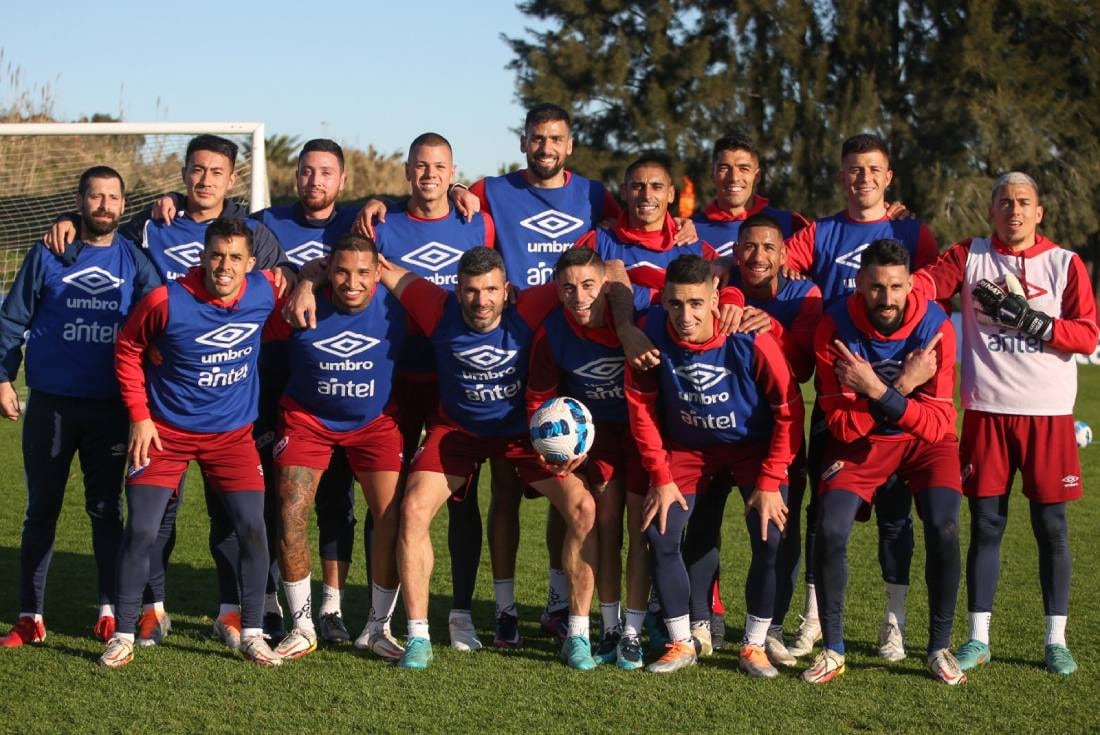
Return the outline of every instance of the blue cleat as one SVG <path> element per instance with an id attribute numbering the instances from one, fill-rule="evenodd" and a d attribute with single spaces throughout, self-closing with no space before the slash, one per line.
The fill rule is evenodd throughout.
<path id="1" fill-rule="evenodd" d="M 618 656 L 618 645 L 621 638 L 621 633 L 617 629 L 609 633 L 605 633 L 596 647 L 593 657 L 598 665 L 616 663 Z"/>
<path id="2" fill-rule="evenodd" d="M 620 639 L 617 648 L 617 657 L 616 664 L 620 669 L 627 670 L 633 670 L 641 668 L 644 664 L 644 657 L 641 643 L 639 638 L 633 635 L 627 636 L 623 635 Z"/>
<path id="3" fill-rule="evenodd" d="M 593 670 L 597 665 L 596 660 L 592 657 L 591 644 L 587 636 L 575 635 L 567 638 L 562 646 L 560 655 L 562 660 L 571 668 L 582 671 Z"/>
<path id="4" fill-rule="evenodd" d="M 408 638 L 404 652 L 396 664 L 400 668 L 421 670 L 428 668 L 434 657 L 430 640 L 418 637 Z"/>
<path id="5" fill-rule="evenodd" d="M 1069 650 L 1066 646 L 1054 644 L 1050 644 L 1045 646 L 1045 664 L 1046 668 L 1049 672 L 1061 675 L 1072 675 L 1077 669 L 1077 664 Z"/>
<path id="6" fill-rule="evenodd" d="M 988 663 L 991 659 L 991 653 L 988 645 L 972 638 L 959 647 L 955 655 L 959 667 L 962 671 L 966 671 L 974 669 L 981 665 Z"/>

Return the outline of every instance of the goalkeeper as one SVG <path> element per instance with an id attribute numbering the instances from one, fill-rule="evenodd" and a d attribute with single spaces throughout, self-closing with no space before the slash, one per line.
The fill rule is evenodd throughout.
<path id="1" fill-rule="evenodd" d="M 914 290 L 928 298 L 943 299 L 962 293 L 962 402 L 965 410 L 960 448 L 963 488 L 971 509 L 971 538 L 967 561 L 969 639 L 956 653 L 962 670 L 972 669 L 991 660 L 990 621 L 999 573 L 999 549 L 1007 521 L 1008 492 L 1019 469 L 1039 553 L 1039 577 L 1045 613 L 1045 666 L 1052 674 L 1072 675 L 1077 666 L 1067 646 L 1065 635 L 1070 588 L 1071 562 L 1065 504 L 1082 496 L 1082 486 L 1072 418 L 1078 375 L 1073 353 L 1091 353 L 1097 346 L 1096 306 L 1090 280 L 1080 256 L 1036 233 L 1044 214 L 1035 180 L 1021 172 L 1003 174 L 994 184 L 989 213 L 994 232 L 990 237 L 975 237 L 952 246 L 933 264 L 915 274 Z"/>

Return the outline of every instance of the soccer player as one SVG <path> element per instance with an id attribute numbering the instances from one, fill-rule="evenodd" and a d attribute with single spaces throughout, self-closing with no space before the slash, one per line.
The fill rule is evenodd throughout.
<path id="1" fill-rule="evenodd" d="M 99 616 L 93 631 L 104 642 L 115 633 L 115 563 L 122 534 L 121 495 L 129 423 L 119 396 L 119 385 L 113 369 L 115 335 L 134 303 L 161 281 L 147 258 L 116 230 L 125 207 L 125 185 L 118 172 L 104 165 L 87 169 L 80 177 L 76 200 L 81 219 L 78 237 L 60 258 L 37 243 L 27 253 L 0 310 L 0 413 L 15 422 L 22 412 L 13 384 L 23 357 L 20 348 L 26 340 L 26 382 L 29 389 L 22 443 L 27 490 L 27 506 L 20 549 L 19 617 L 12 631 L 0 638 L 0 647 L 15 647 L 43 641 L 47 632 L 43 616 L 46 580 L 72 458 L 79 454 L 98 577 Z"/>
<path id="2" fill-rule="evenodd" d="M 242 628 L 239 647 L 245 658 L 265 667 L 282 663 L 263 638 L 262 621 L 268 564 L 262 470 L 250 429 L 257 412 L 259 386 L 256 371 L 262 327 L 277 305 L 277 286 L 268 271 L 249 272 L 255 263 L 252 248 L 252 230 L 243 219 L 217 219 L 206 228 L 202 264 L 180 280 L 153 290 L 141 301 L 121 331 L 116 349 L 116 371 L 131 422 L 128 452 L 131 465 L 127 481 L 127 523 L 118 562 L 118 628 L 99 660 L 107 668 L 118 668 L 132 661 L 135 626 L 152 550 L 168 500 L 176 493 L 181 476 L 190 460 L 197 460 L 213 491 L 213 499 L 222 504 L 240 540 L 239 571 Z"/>
<path id="3" fill-rule="evenodd" d="M 912 490 L 924 529 L 930 618 L 927 663 L 933 677 L 952 686 L 967 681 L 949 649 L 960 572 L 958 518 L 961 495 L 953 398 L 955 337 L 949 318 L 940 306 L 913 293 L 908 249 L 898 241 L 881 238 L 862 251 L 856 293 L 830 307 L 814 334 L 819 401 L 830 434 L 825 445 L 825 470 L 821 474 L 815 578 L 824 636 L 823 649 L 802 676 L 804 681 L 822 685 L 845 672 L 844 606 L 848 572 L 847 544 L 855 519 L 868 517 L 870 504 L 890 475 L 897 474 Z"/>
<path id="4" fill-rule="evenodd" d="M 831 216 L 816 220 L 787 240 L 788 266 L 794 272 L 809 275 L 821 291 L 826 309 L 855 291 L 855 276 L 860 264 L 860 254 L 876 239 L 894 239 L 904 244 L 914 270 L 935 260 L 939 248 L 929 228 L 916 219 L 892 219 L 885 193 L 893 178 L 888 149 L 884 141 L 876 135 L 862 134 L 851 137 L 842 144 L 838 180 L 847 197 L 847 208 Z M 914 542 L 911 517 L 912 494 L 892 480 L 887 488 L 875 495 L 875 509 L 879 535 L 879 558 L 886 590 L 886 604 L 879 634 L 879 655 L 887 660 L 896 661 L 905 658 L 904 639 L 905 604 Z M 798 658 L 810 652 L 821 634 L 813 575 L 816 531 L 817 480 L 823 467 L 821 457 L 826 428 L 816 402 L 811 416 L 808 452 L 808 469 L 812 494 L 807 510 L 806 537 L 806 598 L 802 622 L 788 650 Z"/>
<path id="5" fill-rule="evenodd" d="M 1072 413 L 1076 396 L 1077 369 L 1072 354 L 1087 354 L 1095 350 L 1098 334 L 1095 299 L 1082 258 L 1037 233 L 1044 214 L 1036 181 L 1022 172 L 1009 172 L 995 180 L 989 213 L 993 235 L 968 239 L 949 248 L 935 264 L 915 275 L 916 290 L 938 300 L 961 292 L 963 335 L 962 388 L 963 419 L 961 449 L 963 485 L 971 513 L 971 536 L 967 562 L 969 640 L 958 649 L 959 664 L 965 671 L 990 661 L 990 624 L 999 571 L 999 545 L 1007 523 L 1009 493 L 1016 471 L 1021 473 L 1037 546 L 1046 628 L 1045 665 L 1050 672 L 1067 675 L 1077 670 L 1065 638 L 1070 588 L 1071 562 L 1066 514 L 1067 503 L 1082 496 Z"/>
<path id="6" fill-rule="evenodd" d="M 775 565 L 786 517 L 786 470 L 801 441 L 803 410 L 797 387 L 780 347 L 769 334 L 737 333 L 723 336 L 713 315 L 718 303 L 717 287 L 708 262 L 698 255 L 684 255 L 669 263 L 660 305 L 647 314 L 643 330 L 663 355 L 658 368 L 643 373 L 632 367 L 625 378 L 630 425 L 651 483 L 644 501 L 643 525 L 651 549 L 654 579 L 670 638 L 663 656 L 646 668 L 653 673 L 668 673 L 696 663 L 689 621 L 689 579 L 682 552 L 682 536 L 694 508 L 697 490 L 707 490 L 711 476 L 725 469 L 741 488 L 752 549 L 752 561 L 746 586 L 748 614 L 739 667 L 752 676 L 777 676 L 763 650 L 775 596 Z M 709 593 L 711 578 L 703 588 Z"/>
<path id="7" fill-rule="evenodd" d="M 402 440 L 391 399 L 394 367 L 405 343 L 407 316 L 392 294 L 376 291 L 379 266 L 375 245 L 369 238 L 348 234 L 335 240 L 328 260 L 327 285 L 317 297 L 315 329 L 295 330 L 287 342 L 291 376 L 281 401 L 282 415 L 274 456 L 278 469 L 280 497 L 279 554 L 284 588 L 295 628 L 275 647 L 276 654 L 289 660 L 303 656 L 316 649 L 317 637 L 312 617 L 307 520 L 323 472 L 328 468 L 334 447 L 344 447 L 375 521 L 370 555 L 372 612 L 366 631 L 368 649 L 386 660 L 396 660 L 404 651 L 387 630 L 398 591 L 395 550 L 399 505 L 397 501 L 398 481 L 402 466 Z"/>

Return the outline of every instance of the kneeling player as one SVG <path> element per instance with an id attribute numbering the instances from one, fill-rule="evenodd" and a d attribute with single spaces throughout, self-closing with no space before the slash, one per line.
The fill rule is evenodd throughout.
<path id="1" fill-rule="evenodd" d="M 950 685 L 967 681 L 949 649 L 960 570 L 958 522 L 961 493 L 953 399 L 955 336 L 948 317 L 938 305 L 912 294 L 908 251 L 896 240 L 876 240 L 864 250 L 856 280 L 857 292 L 830 307 L 815 336 L 819 399 L 829 431 L 819 492 L 818 545 L 814 560 L 818 602 L 823 625 L 824 648 L 801 678 L 820 685 L 845 672 L 843 629 L 848 566 L 847 545 L 854 521 L 868 510 L 876 491 L 893 473 L 909 484 L 925 529 L 926 569 L 930 614 L 927 662 L 933 677 Z"/>

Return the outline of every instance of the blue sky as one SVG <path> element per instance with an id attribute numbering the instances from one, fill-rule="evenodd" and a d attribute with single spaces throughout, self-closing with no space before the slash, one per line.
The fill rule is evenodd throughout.
<path id="1" fill-rule="evenodd" d="M 261 120 L 270 134 L 333 138 L 343 144 L 383 151 L 404 150 L 415 135 L 432 129 L 451 139 L 461 176 L 471 179 L 496 172 L 499 165 L 522 160 L 514 130 L 522 123 L 523 110 L 515 101 L 514 73 L 505 68 L 512 54 L 499 35 L 518 36 L 533 23 L 520 14 L 513 3 L 496 0 L 477 2 L 418 0 L 391 2 L 255 2 L 251 0 L 159 4 L 126 0 L 94 4 L 55 0 L 14 4 L 5 11 L 0 33 L 4 69 L 0 69 L 0 107 L 13 95 L 9 65 L 20 68 L 22 91 L 50 89 L 55 117 L 66 121 L 101 111 L 133 121 Z M 319 11 L 314 20 L 307 13 L 314 7 Z"/>

